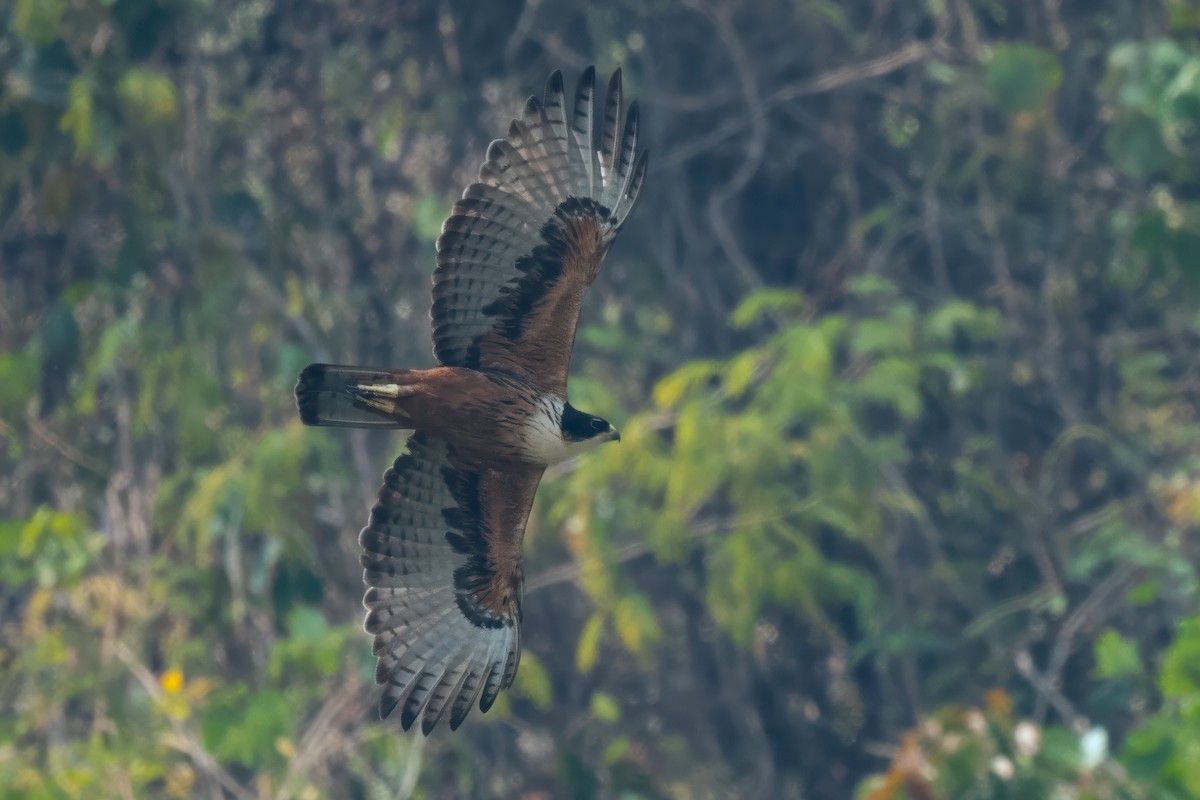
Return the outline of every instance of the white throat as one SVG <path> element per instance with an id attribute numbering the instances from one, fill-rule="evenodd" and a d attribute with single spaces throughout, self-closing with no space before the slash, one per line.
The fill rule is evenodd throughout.
<path id="1" fill-rule="evenodd" d="M 600 437 L 579 442 L 571 442 L 564 439 L 562 431 L 562 420 L 565 402 L 562 398 L 551 395 L 539 396 L 534 413 L 526 420 L 523 443 L 526 455 L 531 461 L 546 465 L 552 465 L 566 460 L 589 450 L 601 443 Z"/>

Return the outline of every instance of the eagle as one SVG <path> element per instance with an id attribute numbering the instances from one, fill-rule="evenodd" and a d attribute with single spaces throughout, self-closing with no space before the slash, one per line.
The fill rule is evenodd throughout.
<path id="1" fill-rule="evenodd" d="M 399 709 L 402 729 L 409 730 L 419 718 L 425 736 L 448 714 L 450 729 L 457 729 L 476 702 L 484 713 L 516 676 L 521 650 L 524 530 L 545 468 L 621 437 L 609 421 L 574 408 L 568 400 L 567 378 L 581 304 L 617 234 L 636 206 L 646 177 L 647 155 L 638 151 L 639 113 L 636 99 L 624 108 L 620 69 L 609 79 L 601 119 L 596 116 L 595 69 L 589 66 L 581 75 L 569 106 L 561 72 L 550 74 L 541 99 L 531 95 L 505 137 L 491 142 L 477 177 L 456 203 L 437 240 L 431 311 L 434 369 L 394 369 L 314 364 L 301 371 L 294 395 L 304 425 L 412 430 L 406 450 L 386 472 L 368 522 L 359 535 L 365 585 L 366 631 L 373 636 L 381 719 Z"/>

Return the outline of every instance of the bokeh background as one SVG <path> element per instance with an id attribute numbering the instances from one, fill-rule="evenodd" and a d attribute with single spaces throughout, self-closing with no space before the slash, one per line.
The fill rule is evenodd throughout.
<path id="1" fill-rule="evenodd" d="M 1190 0 L 628 0 L 606 3 L 559 0 L 2 0 L 0 21 L 0 796 L 38 798 L 862 798 L 872 800 L 1200 798 L 1200 421 L 1200 8 Z M 362 632 L 356 534 L 402 435 L 301 428 L 290 395 L 297 371 L 309 361 L 431 366 L 427 312 L 434 240 L 453 200 L 474 175 L 487 144 L 555 67 L 572 80 L 586 64 L 624 68 L 627 95 L 640 97 L 651 168 L 644 197 L 588 299 L 570 381 L 574 403 L 615 421 L 624 440 L 550 472 L 529 525 L 524 654 L 516 685 L 491 712 L 425 740 L 375 720 L 369 639 Z"/>

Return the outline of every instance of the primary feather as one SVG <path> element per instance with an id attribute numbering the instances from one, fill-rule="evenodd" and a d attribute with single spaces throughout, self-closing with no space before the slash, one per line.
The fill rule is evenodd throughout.
<path id="1" fill-rule="evenodd" d="M 599 144 L 595 140 L 595 102 L 594 69 L 588 67 L 579 80 L 569 125 L 561 72 L 551 74 L 542 98 L 531 97 L 510 127 L 508 138 L 491 142 L 477 182 L 466 189 L 439 237 L 432 312 L 435 355 L 442 364 L 476 368 L 488 365 L 489 335 L 507 322 L 503 315 L 515 306 L 528 313 L 527 305 L 499 302 L 528 290 L 521 284 L 539 247 L 546 245 L 550 227 L 561 227 L 565 209 L 587 207 L 600 236 L 595 265 L 564 263 L 568 269 L 551 280 L 563 283 L 563 293 L 582 300 L 582 291 L 594 278 L 594 268 L 638 201 L 646 166 L 645 152 L 637 159 L 639 115 L 634 105 L 627 116 L 623 112 L 621 71 L 617 70 L 609 81 Z M 552 334 L 573 338 L 580 303 L 574 302 L 565 312 Z M 492 351 L 503 349 L 504 342 L 492 341 Z"/>

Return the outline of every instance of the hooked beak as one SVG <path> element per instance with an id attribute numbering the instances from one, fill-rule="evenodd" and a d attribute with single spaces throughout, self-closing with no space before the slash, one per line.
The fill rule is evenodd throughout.
<path id="1" fill-rule="evenodd" d="M 614 428 L 613 428 L 610 435 L 612 441 L 617 442 L 621 440 L 620 432 Z"/>

